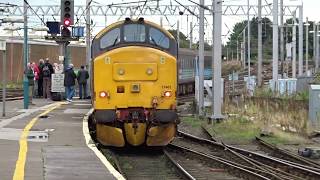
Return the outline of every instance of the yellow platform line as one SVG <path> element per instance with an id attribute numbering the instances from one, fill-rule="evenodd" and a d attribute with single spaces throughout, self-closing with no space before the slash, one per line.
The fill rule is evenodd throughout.
<path id="1" fill-rule="evenodd" d="M 37 121 L 41 115 L 42 116 L 43 116 L 47 114 L 53 110 L 57 108 L 63 104 L 67 104 L 63 102 L 58 102 L 60 103 L 55 103 L 51 106 L 44 112 L 38 115 L 29 122 L 24 128 L 19 141 L 20 148 L 19 153 L 18 159 L 16 162 L 15 172 L 14 173 L 13 180 L 24 180 L 24 175 L 25 165 L 28 148 L 27 138 L 30 130 Z"/>

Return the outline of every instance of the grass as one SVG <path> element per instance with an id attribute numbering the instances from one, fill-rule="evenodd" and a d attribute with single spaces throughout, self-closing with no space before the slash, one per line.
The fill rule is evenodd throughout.
<path id="1" fill-rule="evenodd" d="M 296 134 L 291 133 L 287 132 L 285 132 L 278 130 L 274 130 L 274 135 L 272 136 L 262 137 L 262 139 L 270 143 L 275 145 L 284 144 L 303 144 L 308 142 L 308 140 Z"/>
<path id="2" fill-rule="evenodd" d="M 283 94 L 285 95 L 275 95 L 275 93 L 268 87 L 263 87 L 261 88 L 257 88 L 256 87 L 254 96 L 256 97 L 273 98 L 279 98 L 285 100 L 297 100 L 308 101 L 309 99 L 309 92 L 308 90 L 300 92 L 294 93 L 296 94 L 289 95 Z"/>
<path id="3" fill-rule="evenodd" d="M 313 127 L 308 126 L 308 111 L 300 102 L 290 101 L 293 100 L 308 100 L 308 92 L 306 91 L 294 96 L 286 97 L 282 97 L 280 101 L 276 99 L 278 101 L 265 99 L 254 101 L 243 101 L 239 103 L 230 102 L 225 104 L 223 108 L 226 114 L 228 113 L 234 116 L 220 122 L 208 125 L 205 122 L 207 121 L 202 121 L 194 117 L 185 117 L 181 119 L 194 128 L 200 128 L 201 125 L 205 125 L 208 130 L 219 139 L 220 139 L 229 144 L 249 144 L 256 136 L 260 136 L 261 131 L 271 132 L 271 135 L 263 138 L 268 142 L 275 144 L 303 144 L 309 142 L 305 137 Z M 257 95 L 265 97 L 271 97 L 271 91 L 261 88 Z M 291 132 L 294 128 L 295 132 Z M 212 109 L 206 109 L 209 111 Z M 283 127 L 285 131 L 282 130 Z"/>
<path id="4" fill-rule="evenodd" d="M 202 120 L 198 120 L 200 119 L 196 117 L 182 117 L 181 120 L 185 123 L 189 125 L 193 128 L 200 128 L 201 126 L 204 122 Z"/>
<path id="5" fill-rule="evenodd" d="M 243 117 L 239 117 L 241 118 L 236 118 L 225 120 L 219 123 L 215 123 L 212 125 L 207 125 L 207 128 L 210 133 L 228 143 L 238 143 L 242 144 L 243 143 L 247 143 L 253 140 L 255 136 L 259 134 L 260 130 L 259 126 L 258 126 L 253 122 Z"/>

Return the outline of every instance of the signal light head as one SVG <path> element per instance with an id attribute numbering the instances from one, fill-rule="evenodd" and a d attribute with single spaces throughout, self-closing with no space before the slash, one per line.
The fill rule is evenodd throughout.
<path id="1" fill-rule="evenodd" d="M 65 1 L 64 5 L 65 4 L 67 6 L 69 6 L 71 4 L 70 1 Z"/>
<path id="2" fill-rule="evenodd" d="M 64 19 L 64 23 L 63 21 L 64 26 L 70 26 L 71 22 L 72 21 L 68 18 Z"/>

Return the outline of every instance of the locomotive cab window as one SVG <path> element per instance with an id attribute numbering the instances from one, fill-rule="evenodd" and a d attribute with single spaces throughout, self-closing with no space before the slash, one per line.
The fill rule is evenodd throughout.
<path id="1" fill-rule="evenodd" d="M 145 26 L 141 24 L 127 24 L 129 25 L 124 25 L 124 41 L 129 42 L 145 42 L 145 37 L 146 35 L 145 30 Z"/>
<path id="2" fill-rule="evenodd" d="M 168 49 L 169 47 L 169 38 L 163 33 L 157 29 L 153 28 L 150 28 L 149 35 L 149 39 L 150 43 L 160 47 Z"/>
<path id="3" fill-rule="evenodd" d="M 100 48 L 103 49 L 107 47 L 113 46 L 119 43 L 120 41 L 120 29 L 118 28 L 116 28 L 108 32 L 101 38 L 100 43 Z"/>

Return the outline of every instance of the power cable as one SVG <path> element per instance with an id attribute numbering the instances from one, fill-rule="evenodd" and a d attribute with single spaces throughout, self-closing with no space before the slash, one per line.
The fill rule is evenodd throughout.
<path id="1" fill-rule="evenodd" d="M 176 0 L 174 0 L 174 1 L 184 8 L 191 14 L 197 17 L 198 19 L 199 17 L 197 15 L 188 8 Z"/>
<path id="2" fill-rule="evenodd" d="M 82 14 L 81 14 L 79 18 L 78 16 L 76 23 L 74 23 L 74 25 L 78 24 L 79 21 L 84 14 L 88 9 L 89 8 L 91 3 L 92 3 L 93 0 L 90 0 L 88 4 L 86 6 L 85 10 L 83 10 Z M 87 21 L 86 23 L 88 23 Z M 86 20 L 85 19 L 85 21 L 86 21 Z M 89 21 L 89 23 L 90 23 L 90 22 Z"/>
<path id="3" fill-rule="evenodd" d="M 145 0 L 143 5 L 141 9 L 140 8 L 140 12 L 138 16 L 139 17 L 142 13 L 143 9 L 144 9 L 147 3 L 147 0 Z M 138 5 L 137 9 L 139 7 Z"/>
<path id="4" fill-rule="evenodd" d="M 41 21 L 43 24 L 44 26 L 45 24 L 44 20 L 36 13 L 36 12 L 30 5 L 27 1 L 28 0 L 24 0 L 24 1 L 29 7 L 33 12 Z"/>
<path id="5" fill-rule="evenodd" d="M 195 2 L 191 0 L 188 0 L 188 1 L 197 5 L 202 8 L 211 12 L 212 12 L 214 11 L 210 9 L 206 6 L 200 5 L 200 4 Z"/>
<path id="6" fill-rule="evenodd" d="M 19 5 L 7 3 L 0 3 L 0 6 L 3 7 L 14 7 Z"/>

